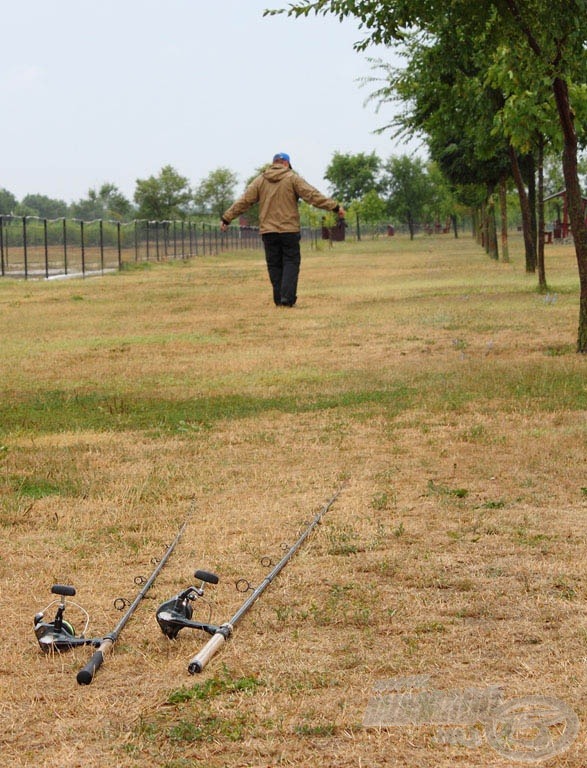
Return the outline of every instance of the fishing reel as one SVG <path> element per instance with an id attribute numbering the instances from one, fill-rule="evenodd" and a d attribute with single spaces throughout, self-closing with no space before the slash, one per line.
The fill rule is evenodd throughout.
<path id="1" fill-rule="evenodd" d="M 77 636 L 73 625 L 64 618 L 66 607 L 66 597 L 72 597 L 76 595 L 76 589 L 72 586 L 56 584 L 51 587 L 51 593 L 60 596 L 47 605 L 45 609 L 34 616 L 34 631 L 41 648 L 45 654 L 55 650 L 59 652 L 85 645 L 94 644 L 98 641 L 84 637 L 90 621 L 88 612 L 77 603 L 69 602 L 81 612 L 85 619 L 84 629 L 81 635 Z M 45 612 L 57 603 L 57 608 L 54 621 L 43 621 Z"/>
<path id="2" fill-rule="evenodd" d="M 219 580 L 218 576 L 207 571 L 195 570 L 194 577 L 200 581 L 199 586 L 191 586 L 181 592 L 174 597 L 160 605 L 156 613 L 157 621 L 164 635 L 171 639 L 175 639 L 181 629 L 186 628 L 201 630 L 213 636 L 219 628 L 207 622 L 193 621 L 193 603 L 200 598 L 207 602 L 203 597 L 205 584 L 217 584 Z"/>

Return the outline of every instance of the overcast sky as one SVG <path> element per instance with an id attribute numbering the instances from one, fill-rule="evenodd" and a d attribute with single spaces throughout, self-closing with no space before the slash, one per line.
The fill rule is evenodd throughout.
<path id="1" fill-rule="evenodd" d="M 334 153 L 376 152 L 381 158 L 416 152 L 426 155 L 417 142 L 406 145 L 372 133 L 391 118 L 391 107 L 376 113 L 375 104 L 364 104 L 374 86 L 360 86 L 359 78 L 375 74 L 367 57 L 391 56 L 380 49 L 366 54 L 354 52 L 352 44 L 363 36 L 354 21 L 339 22 L 335 17 L 298 19 L 262 16 L 264 8 L 288 6 L 285 0 L 28 0 L 3 8 L 0 54 L 1 144 L 0 183 L 20 200 L 27 194 L 41 194 L 71 202 L 86 197 L 89 189 L 111 181 L 131 200 L 137 180 L 158 174 L 163 166 L 171 165 L 195 186 L 212 171 L 223 166 L 239 175 L 239 193 L 252 173 L 279 151 L 290 152 L 293 166 L 313 185 L 328 191 L 323 175 Z"/>

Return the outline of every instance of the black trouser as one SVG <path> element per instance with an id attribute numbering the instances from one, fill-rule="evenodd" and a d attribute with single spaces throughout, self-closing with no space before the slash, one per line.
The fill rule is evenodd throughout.
<path id="1" fill-rule="evenodd" d="M 269 277 L 273 288 L 273 298 L 276 305 L 294 306 L 297 299 L 297 286 L 301 260 L 300 247 L 300 232 L 293 233 L 267 233 L 262 235 Z"/>

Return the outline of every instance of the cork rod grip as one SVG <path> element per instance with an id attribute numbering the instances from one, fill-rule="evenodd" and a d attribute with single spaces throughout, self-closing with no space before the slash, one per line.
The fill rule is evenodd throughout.
<path id="1" fill-rule="evenodd" d="M 200 651 L 190 661 L 188 665 L 188 671 L 191 675 L 202 672 L 204 668 L 213 657 L 219 651 L 226 641 L 226 637 L 220 631 L 211 637 Z"/>

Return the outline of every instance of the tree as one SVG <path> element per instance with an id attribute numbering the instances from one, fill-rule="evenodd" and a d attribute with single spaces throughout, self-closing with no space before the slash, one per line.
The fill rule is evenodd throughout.
<path id="1" fill-rule="evenodd" d="M 333 197 L 340 200 L 347 206 L 354 201 L 361 200 L 365 194 L 373 190 L 379 191 L 380 187 L 378 180 L 381 162 L 374 152 L 368 155 L 364 153 L 352 154 L 343 154 L 336 151 L 324 174 L 325 179 L 330 182 Z"/>
<path id="2" fill-rule="evenodd" d="M 137 179 L 134 200 L 138 207 L 138 214 L 139 218 L 161 221 L 185 218 L 188 205 L 193 197 L 187 178 L 182 176 L 171 166 L 167 165 L 162 168 L 158 176 L 152 176 L 145 180 Z"/>
<path id="3" fill-rule="evenodd" d="M 406 224 L 410 233 L 410 238 L 413 239 L 417 225 L 421 220 L 427 205 L 431 198 L 429 185 L 423 163 L 419 158 L 402 157 L 392 157 L 386 162 L 385 167 L 384 187 L 389 201 L 389 209 L 392 215 Z"/>
<path id="4" fill-rule="evenodd" d="M 88 194 L 86 198 L 81 198 L 77 201 L 73 202 L 70 207 L 70 215 L 74 218 L 86 221 L 90 221 L 104 218 L 104 209 L 102 201 L 99 199 L 98 192 L 94 189 L 89 189 Z"/>
<path id="5" fill-rule="evenodd" d="M 387 202 L 383 199 L 375 189 L 372 189 L 365 194 L 357 205 L 357 212 L 360 214 L 361 220 L 367 224 L 374 225 L 378 224 L 385 220 L 388 208 Z"/>
<path id="6" fill-rule="evenodd" d="M 67 216 L 68 210 L 68 206 L 65 201 L 57 199 L 53 199 L 41 194 L 28 194 L 21 201 L 20 206 L 24 206 L 29 211 L 28 215 L 38 216 L 39 218 L 53 219 L 63 218 Z"/>
<path id="7" fill-rule="evenodd" d="M 119 220 L 123 220 L 128 218 L 134 213 L 132 204 L 120 191 L 116 185 L 106 182 L 100 188 L 98 192 L 98 199 L 102 202 L 104 211 L 104 218 Z"/>
<path id="8" fill-rule="evenodd" d="M 204 179 L 199 184 L 194 194 L 194 201 L 198 207 L 215 216 L 218 220 L 227 208 L 235 201 L 235 189 L 238 179 L 237 175 L 226 168 L 220 167 L 212 172 Z"/>
<path id="9" fill-rule="evenodd" d="M 458 238 L 457 215 L 458 204 L 447 180 L 436 163 L 432 161 L 427 164 L 426 169 L 429 187 L 429 197 L 426 211 L 428 220 L 435 223 L 450 220 L 453 228 L 454 236 Z"/>
<path id="10" fill-rule="evenodd" d="M 70 213 L 73 217 L 86 221 L 101 219 L 116 220 L 122 220 L 129 217 L 134 211 L 131 204 L 113 183 L 105 182 L 99 190 L 89 188 L 87 197 L 79 200 L 70 206 Z"/>
<path id="11" fill-rule="evenodd" d="M 4 188 L 0 188 L 0 215 L 9 215 L 14 212 L 18 202 L 16 197 L 10 192 Z"/>

